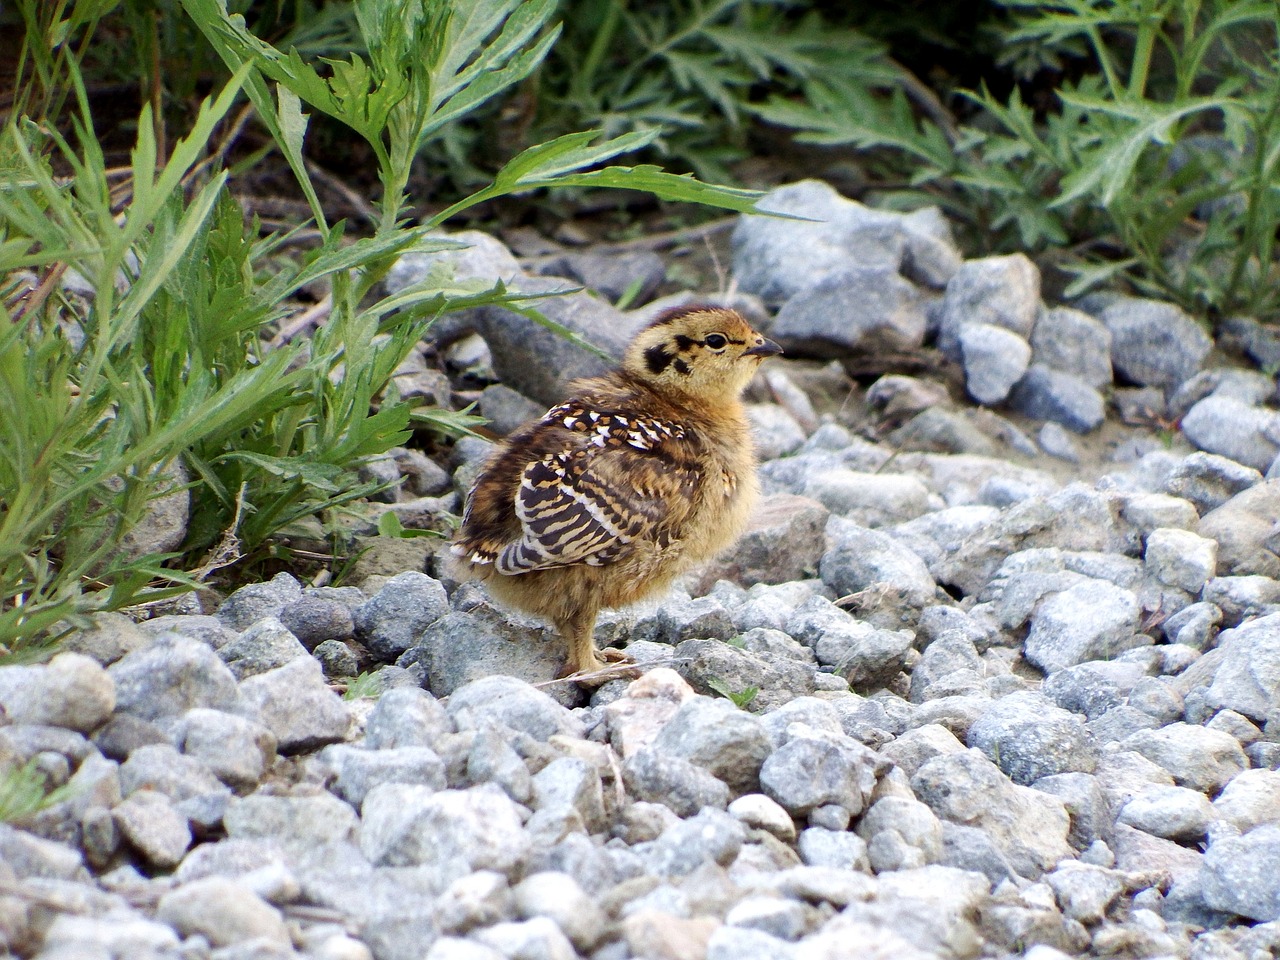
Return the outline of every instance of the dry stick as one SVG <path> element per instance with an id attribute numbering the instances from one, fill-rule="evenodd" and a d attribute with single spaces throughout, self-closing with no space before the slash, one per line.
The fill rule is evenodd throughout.
<path id="1" fill-rule="evenodd" d="M 62 276 L 68 267 L 66 262 L 60 261 L 53 264 L 47 271 L 37 287 L 19 299 L 18 304 L 12 315 L 12 319 L 14 323 L 20 322 L 25 315 L 36 313 L 56 288 Z"/>
<path id="2" fill-rule="evenodd" d="M 958 143 L 959 133 L 954 117 L 931 89 L 902 64 L 892 58 L 888 58 L 889 64 L 897 70 L 906 93 L 917 105 L 941 130 L 951 147 Z"/>
<path id="3" fill-rule="evenodd" d="M 327 293 L 320 301 L 298 314 L 282 327 L 273 338 L 269 341 L 268 346 L 273 349 L 277 348 L 290 341 L 301 332 L 313 325 L 317 325 L 324 320 L 332 309 L 333 303 L 331 293 Z"/>

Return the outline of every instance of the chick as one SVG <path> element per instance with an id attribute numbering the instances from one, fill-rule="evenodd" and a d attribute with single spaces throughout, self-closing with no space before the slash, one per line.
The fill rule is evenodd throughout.
<path id="1" fill-rule="evenodd" d="M 719 307 L 695 306 L 670 310 L 641 331 L 629 345 L 619 368 L 604 376 L 571 383 L 570 398 L 511 435 L 489 458 L 470 493 L 461 527 L 452 548 L 458 577 L 482 579 L 497 600 L 552 621 L 569 647 L 564 675 L 592 672 L 604 666 L 592 635 L 601 608 L 624 606 L 666 590 L 677 575 L 731 545 L 744 529 L 758 494 L 754 453 L 741 394 L 764 359 L 782 352 L 779 346 L 756 332 L 737 312 Z"/>

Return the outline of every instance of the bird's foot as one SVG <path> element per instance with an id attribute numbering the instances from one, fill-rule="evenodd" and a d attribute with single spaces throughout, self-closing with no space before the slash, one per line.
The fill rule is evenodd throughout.
<path id="1" fill-rule="evenodd" d="M 616 648 L 607 648 L 601 651 L 596 651 L 578 663 L 569 662 L 558 679 L 573 681 L 583 686 L 598 686 L 616 679 L 634 679 L 640 675 L 640 671 L 633 658 L 624 651 Z"/>

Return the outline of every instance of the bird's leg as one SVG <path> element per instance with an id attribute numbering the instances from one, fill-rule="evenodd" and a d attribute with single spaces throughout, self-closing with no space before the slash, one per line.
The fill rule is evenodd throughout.
<path id="1" fill-rule="evenodd" d="M 593 633 L 598 610 L 592 606 L 576 611 L 565 619 L 556 621 L 556 625 L 568 647 L 568 657 L 561 676 L 567 676 L 579 673 L 589 673 L 601 669 L 605 666 L 604 662 L 599 656 L 594 643 Z"/>

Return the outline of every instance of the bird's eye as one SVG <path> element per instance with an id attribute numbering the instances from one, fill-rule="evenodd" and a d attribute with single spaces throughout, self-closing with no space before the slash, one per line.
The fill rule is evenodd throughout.
<path id="1" fill-rule="evenodd" d="M 720 334 L 712 334 L 705 337 L 704 344 L 713 349 L 720 349 L 726 346 L 727 342 L 727 338 Z"/>

